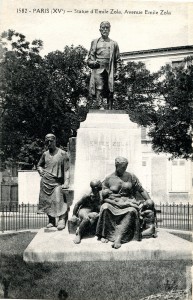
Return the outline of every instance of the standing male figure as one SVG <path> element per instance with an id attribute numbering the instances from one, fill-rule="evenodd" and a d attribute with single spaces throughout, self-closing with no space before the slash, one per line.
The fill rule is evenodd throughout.
<path id="1" fill-rule="evenodd" d="M 38 214 L 43 212 L 48 215 L 49 221 L 47 228 L 50 228 L 56 225 L 56 221 L 55 218 L 58 217 L 59 219 L 57 226 L 57 230 L 61 230 L 65 228 L 65 222 L 67 211 L 67 204 L 64 200 L 62 189 L 67 189 L 69 186 L 69 158 L 66 152 L 56 146 L 56 138 L 54 134 L 47 134 L 45 138 L 45 142 L 48 148 L 43 154 L 39 161 L 37 169 L 41 177 L 40 187 L 39 202 L 39 209 Z"/>
<path id="2" fill-rule="evenodd" d="M 119 48 L 117 43 L 109 38 L 110 27 L 110 23 L 105 21 L 100 24 L 100 29 L 101 37 L 92 41 L 90 51 L 88 57 L 87 64 L 92 70 L 90 81 L 90 95 L 96 96 L 98 107 L 103 106 L 103 97 L 107 99 L 107 108 L 112 110 L 113 106 L 114 80 L 116 75 L 117 68 L 117 64 L 120 58 L 119 52 Z"/>

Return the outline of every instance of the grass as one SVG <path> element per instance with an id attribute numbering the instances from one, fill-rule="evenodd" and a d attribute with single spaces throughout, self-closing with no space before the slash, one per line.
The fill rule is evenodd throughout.
<path id="1" fill-rule="evenodd" d="M 188 241 L 193 242 L 193 237 L 191 232 L 184 233 L 178 232 L 171 232 L 172 234 L 177 236 Z"/>
<path id="2" fill-rule="evenodd" d="M 35 263 L 27 264 L 23 261 L 22 256 L 23 252 L 35 234 L 33 233 L 20 233 L 16 235 L 0 236 L 0 251 L 1 255 L 0 270 L 1 275 L 5 276 L 10 279 L 9 294 L 9 298 L 38 299 L 57 299 L 59 291 L 63 289 L 69 294 L 68 299 L 81 300 L 137 300 L 146 296 L 175 289 L 185 289 L 186 285 L 186 266 L 191 265 L 191 261 L 180 260 L 176 261 L 127 261 L 87 262 L 48 263 Z M 0 291 L 2 298 L 4 296 Z"/>

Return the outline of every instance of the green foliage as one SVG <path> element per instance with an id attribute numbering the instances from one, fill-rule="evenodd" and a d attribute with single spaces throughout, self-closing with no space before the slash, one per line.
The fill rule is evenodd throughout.
<path id="1" fill-rule="evenodd" d="M 58 138 L 57 141 L 59 146 L 66 146 L 70 137 L 75 136 L 81 120 L 86 117 L 87 109 L 80 105 L 81 99 L 87 98 L 87 90 L 86 86 L 88 81 L 87 69 L 85 59 L 87 52 L 83 47 L 66 46 L 63 52 L 57 51 L 50 53 L 44 58 L 40 56 L 40 51 L 43 45 L 42 41 L 36 40 L 30 44 L 23 35 L 11 30 L 1 35 L 0 46 L 1 44 L 0 81 L 1 115 L 2 129 L 2 141 L 1 156 L 2 160 L 11 159 L 23 161 L 36 165 L 40 153 L 43 149 L 43 140 L 45 135 L 50 132 L 55 133 Z"/>
<path id="2" fill-rule="evenodd" d="M 185 64 L 174 69 L 171 65 L 167 65 L 161 68 L 159 75 L 161 79 L 158 86 L 159 95 L 161 100 L 156 110 L 157 119 L 150 131 L 149 135 L 151 136 L 154 151 L 159 152 L 171 153 L 173 157 L 181 157 L 187 159 L 193 159 L 192 139 L 193 105 L 192 107 L 193 99 L 193 72 L 192 57 L 184 60 Z"/>
<path id="3" fill-rule="evenodd" d="M 127 111 L 132 121 L 137 123 L 143 126 L 151 125 L 156 118 L 156 113 L 155 109 L 156 105 L 155 100 L 157 96 L 156 83 L 158 78 L 158 74 L 151 74 L 146 68 L 145 64 L 141 62 L 136 63 L 131 61 L 125 65 L 121 63 L 119 70 L 119 77 L 115 84 L 115 109 L 123 109 Z"/>
<path id="4" fill-rule="evenodd" d="M 166 65 L 161 68 L 159 72 L 151 74 L 142 62 L 129 62 L 125 65 L 121 64 L 119 72 L 119 79 L 115 85 L 115 105 L 116 109 L 125 109 L 128 113 L 131 120 L 141 125 L 149 128 L 149 134 L 152 140 L 152 146 L 154 151 L 158 153 L 162 152 L 171 154 L 172 158 L 177 157 L 193 159 L 192 139 L 193 93 L 193 73 L 192 56 L 185 59 L 183 65 L 176 68 L 170 65 Z"/>
<path id="5" fill-rule="evenodd" d="M 43 140 L 45 135 L 50 132 L 56 133 L 58 146 L 66 147 L 70 137 L 75 136 L 81 121 L 85 120 L 89 106 L 95 107 L 95 102 L 88 104 L 88 87 L 90 75 L 90 71 L 85 62 L 87 51 L 81 46 L 65 46 L 64 51 L 55 51 L 50 53 L 45 57 L 39 55 L 44 43 L 39 40 L 28 42 L 23 34 L 10 30 L 1 34 L 0 44 L 0 121 L 2 130 L 0 156 L 3 161 L 8 160 L 23 161 L 36 165 L 43 148 Z M 149 128 L 149 134 L 152 139 L 152 146 L 155 151 L 168 153 L 175 157 L 192 158 L 192 134 L 191 136 L 193 105 L 193 71 L 192 58 L 186 58 L 183 66 L 176 68 L 169 65 L 163 66 L 159 72 L 151 74 L 142 62 L 129 62 L 125 65 L 121 62 L 118 71 L 118 78 L 115 82 L 114 109 L 126 110 L 131 120 L 141 125 Z"/>

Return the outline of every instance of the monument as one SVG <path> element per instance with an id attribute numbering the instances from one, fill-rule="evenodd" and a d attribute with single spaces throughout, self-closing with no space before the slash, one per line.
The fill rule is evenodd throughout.
<path id="1" fill-rule="evenodd" d="M 114 167 L 114 159 L 118 156 L 128 157 L 130 170 L 137 173 L 140 169 L 141 155 L 140 129 L 135 123 L 131 122 L 125 111 L 117 111 L 113 110 L 113 103 L 114 81 L 116 77 L 117 65 L 120 60 L 118 43 L 109 39 L 110 27 L 110 23 L 106 21 L 100 23 L 100 29 L 101 37 L 92 41 L 90 50 L 88 56 L 88 65 L 92 70 L 90 81 L 90 95 L 95 95 L 99 108 L 104 106 L 104 98 L 107 97 L 107 108 L 111 110 L 90 110 L 88 114 L 85 122 L 81 123 L 77 134 L 76 157 L 74 188 L 75 192 L 73 205 L 82 197 L 89 185 L 90 181 L 94 179 L 102 180 L 107 174 L 111 173 Z"/>
<path id="2" fill-rule="evenodd" d="M 93 178 L 97 182 L 102 181 L 109 174 L 113 172 L 115 159 L 117 157 L 125 157 L 129 163 L 129 171 L 139 176 L 141 168 L 141 131 L 139 126 L 131 121 L 125 111 L 113 110 L 113 103 L 114 81 L 116 74 L 116 70 L 119 59 L 119 49 L 117 43 L 109 39 L 110 26 L 110 22 L 102 22 L 100 26 L 101 38 L 93 41 L 90 50 L 88 60 L 88 64 L 92 69 L 92 73 L 90 83 L 90 93 L 97 97 L 98 107 L 103 107 L 105 97 L 107 100 L 107 106 L 108 110 L 90 110 L 85 121 L 81 123 L 77 133 L 74 187 L 74 198 L 73 203 L 70 208 L 69 220 L 79 206 L 78 201 L 82 198 L 85 193 L 89 194 L 88 188 Z M 191 258 L 191 246 L 189 242 L 180 239 L 174 236 L 160 230 L 158 239 L 145 239 L 141 242 L 135 241 L 123 244 L 121 248 L 118 242 L 112 249 L 111 245 L 98 242 L 95 237 L 91 239 L 83 239 L 79 245 L 73 242 L 74 236 L 69 233 L 66 227 L 63 231 L 45 232 L 42 228 L 24 252 L 24 259 L 26 262 L 65 261 L 77 261 L 128 260 L 187 259 Z M 147 202 L 144 211 L 146 218 L 145 230 L 150 230 L 153 220 L 152 214 L 154 208 L 150 202 Z M 174 243 L 182 244 L 178 249 L 174 249 Z M 151 221 L 147 220 L 150 215 Z M 118 251 L 113 250 L 120 248 Z"/>
<path id="3" fill-rule="evenodd" d="M 76 203 L 84 194 L 89 192 L 88 188 L 91 180 L 96 179 L 103 180 L 105 176 L 113 172 L 114 168 L 114 161 L 117 156 L 122 156 L 127 158 L 129 162 L 128 169 L 136 174 L 140 174 L 141 164 L 141 135 L 140 128 L 134 123 L 130 121 L 129 117 L 125 111 L 105 110 L 90 110 L 85 121 L 81 123 L 77 133 L 76 150 L 75 172 L 74 179 L 74 200 L 70 212 L 69 217 L 71 217 L 73 208 Z"/>

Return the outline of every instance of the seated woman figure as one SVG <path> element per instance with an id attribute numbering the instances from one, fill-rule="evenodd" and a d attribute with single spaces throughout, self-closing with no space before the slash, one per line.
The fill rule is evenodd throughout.
<path id="1" fill-rule="evenodd" d="M 141 241 L 141 236 L 139 220 L 139 203 L 135 198 L 136 193 L 139 192 L 145 200 L 150 199 L 148 193 L 144 190 L 139 181 L 137 177 L 133 174 L 126 171 L 128 164 L 128 160 L 123 157 L 117 157 L 115 160 L 115 172 L 105 178 L 103 185 L 102 195 L 103 197 L 103 203 L 100 210 L 99 219 L 97 224 L 96 233 L 101 242 L 105 242 L 112 241 L 113 243 L 112 247 L 116 249 L 120 248 L 122 243 L 128 242 L 134 238 Z"/>

